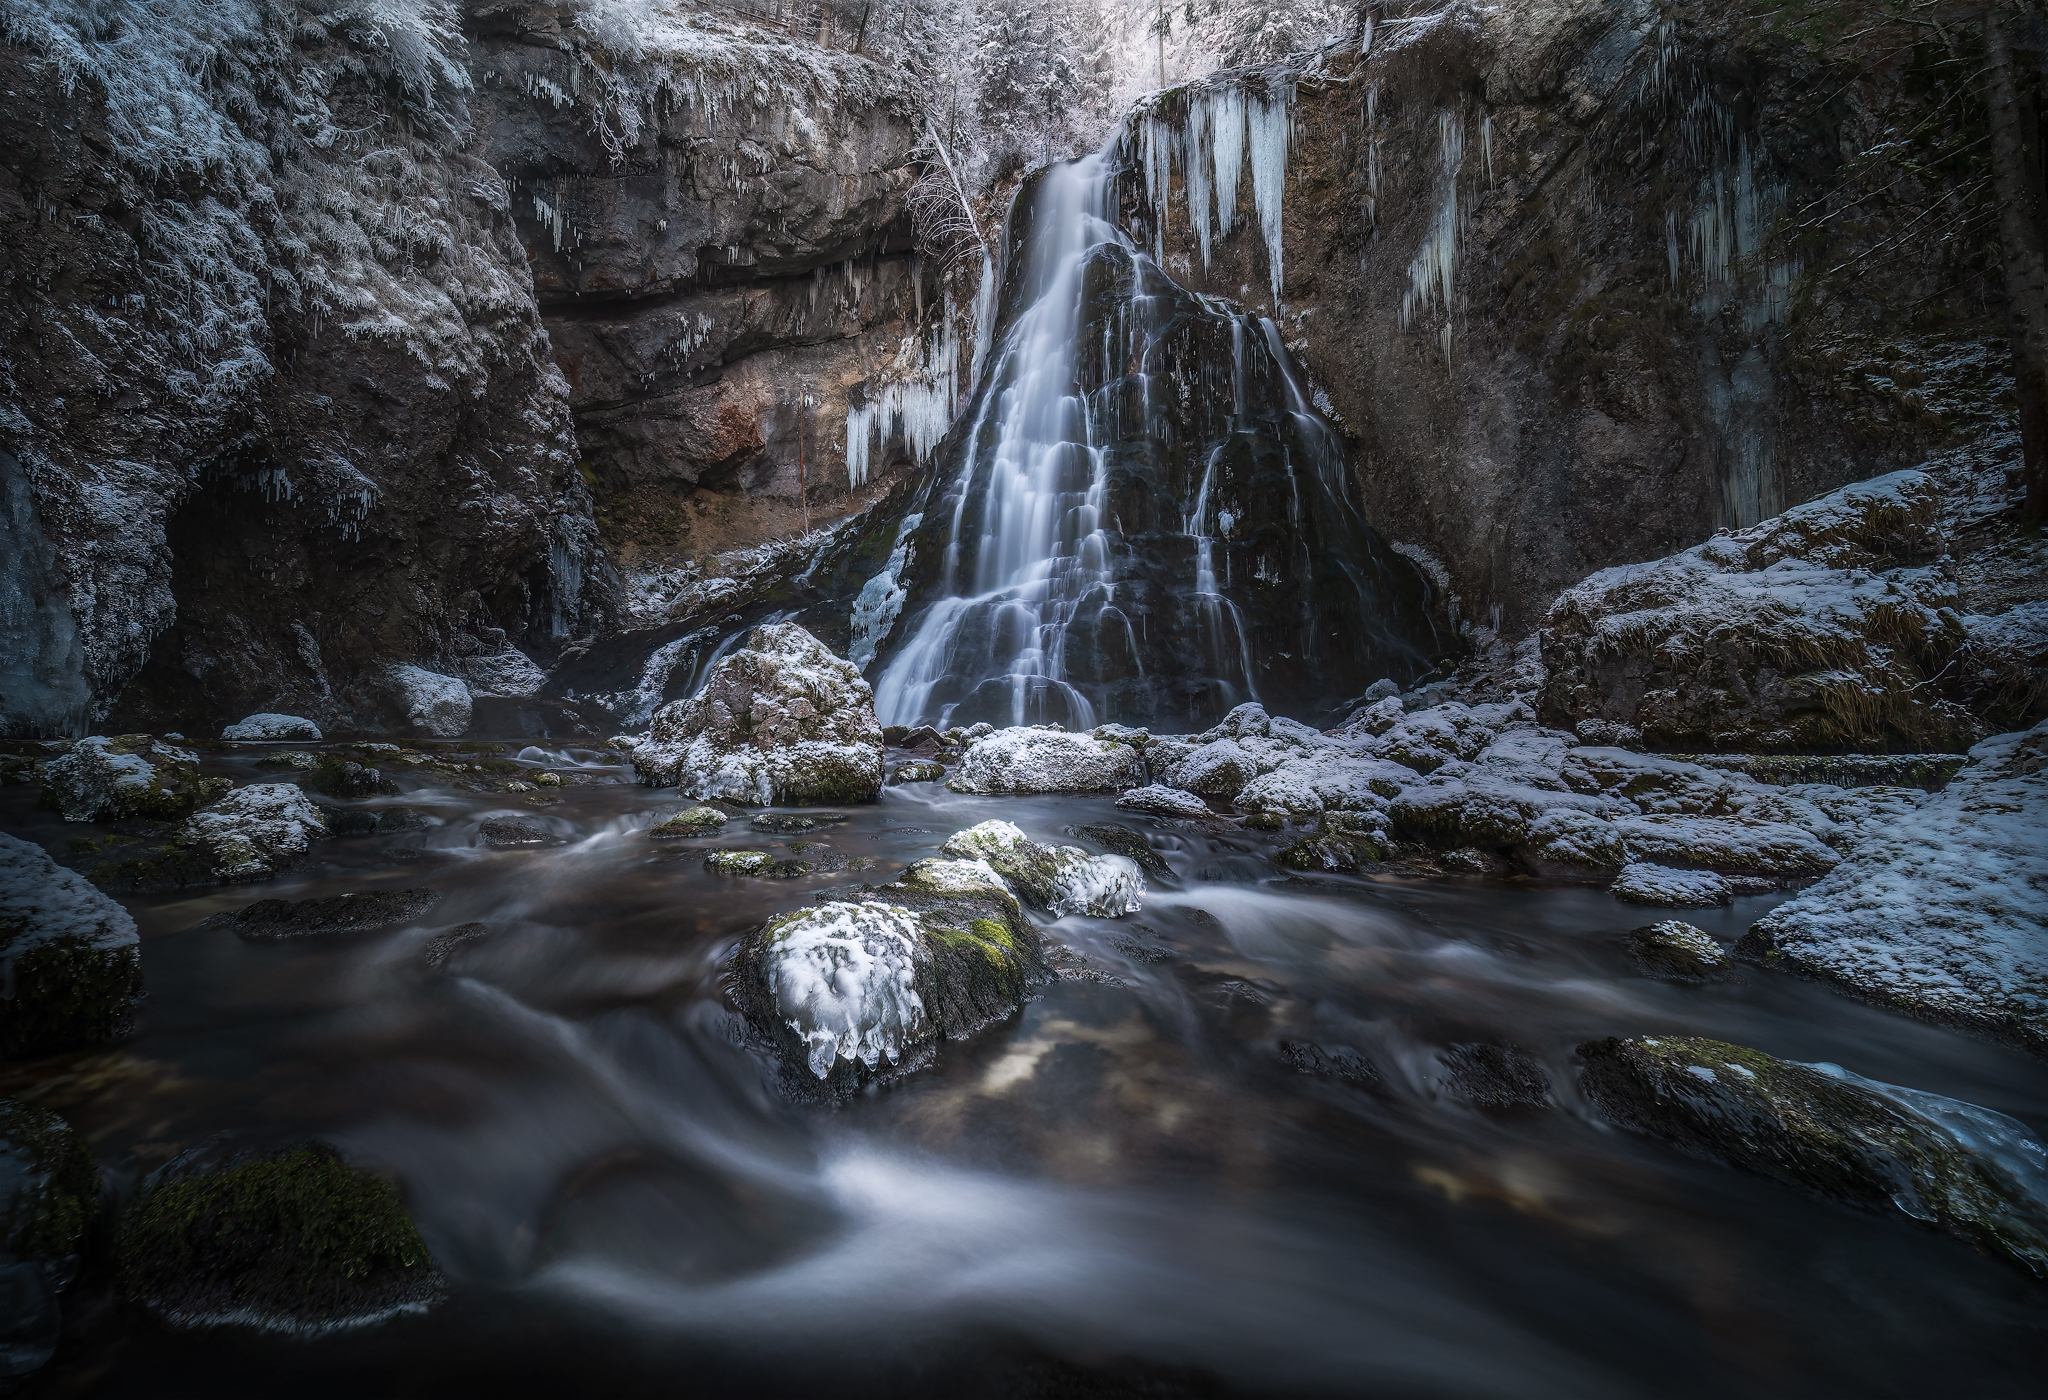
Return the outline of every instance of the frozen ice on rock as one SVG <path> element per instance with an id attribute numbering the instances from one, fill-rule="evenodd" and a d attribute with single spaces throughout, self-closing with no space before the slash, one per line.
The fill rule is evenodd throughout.
<path id="1" fill-rule="evenodd" d="M 1200 797 L 1184 790 L 1155 783 L 1148 786 L 1130 789 L 1118 797 L 1116 805 L 1126 810 L 1150 815 L 1176 817 L 1197 817 L 1210 815 L 1210 809 Z"/>
<path id="2" fill-rule="evenodd" d="M 1138 783 L 1143 773 L 1138 749 L 1128 744 L 1101 740 L 1087 734 L 1015 726 L 975 737 L 946 784 L 960 793 L 1008 794 L 1106 791 L 1128 789 Z"/>
<path id="3" fill-rule="evenodd" d="M 994 870 L 1026 901 L 1058 917 L 1074 913 L 1114 918 L 1140 909 L 1145 885 L 1136 863 L 1121 855 L 1091 856 L 1077 847 L 1050 847 L 1030 840 L 1018 827 L 1006 821 L 992 820 L 952 835 L 941 848 L 942 854 L 960 862 L 979 862 Z"/>
<path id="4" fill-rule="evenodd" d="M 1728 904 L 1733 896 L 1733 889 L 1723 876 L 1709 871 L 1683 870 L 1639 862 L 1626 865 L 1609 890 L 1618 898 L 1631 903 L 1678 908 L 1720 907 Z"/>
<path id="5" fill-rule="evenodd" d="M 835 1059 L 856 1060 L 872 1069 L 884 1055 L 893 1064 L 899 1060 L 907 1043 L 923 1038 L 927 1030 L 926 1008 L 914 985 L 922 931 L 914 913 L 899 906 L 832 902 L 773 922 L 767 934 L 766 977 L 785 1024 L 808 1046 L 808 1067 L 819 1080 L 830 1074 Z"/>
<path id="6" fill-rule="evenodd" d="M 312 721 L 295 716 L 258 712 L 224 728 L 221 735 L 222 739 L 232 741 L 320 740 L 323 736 L 321 731 Z"/>

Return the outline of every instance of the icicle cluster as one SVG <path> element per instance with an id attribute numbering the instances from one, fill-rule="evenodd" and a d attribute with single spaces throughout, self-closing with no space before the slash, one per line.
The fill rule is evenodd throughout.
<path id="1" fill-rule="evenodd" d="M 860 487 L 869 477 L 874 449 L 899 432 L 917 464 L 923 466 L 944 438 L 960 400 L 960 342 L 957 311 L 948 296 L 937 326 L 929 333 L 905 338 L 896 360 L 897 377 L 871 388 L 864 404 L 849 407 L 846 428 L 846 459 L 849 483 Z"/>
<path id="2" fill-rule="evenodd" d="M 1188 89 L 1184 116 L 1178 125 L 1155 107 L 1137 117 L 1124 137 L 1127 153 L 1134 142 L 1137 166 L 1143 171 L 1150 210 L 1154 260 L 1163 262 L 1165 229 L 1171 204 L 1174 169 L 1179 166 L 1186 212 L 1205 269 L 1217 238 L 1227 238 L 1234 229 L 1241 175 L 1249 159 L 1254 204 L 1266 246 L 1270 282 L 1275 304 L 1279 302 L 1283 268 L 1283 201 L 1293 133 L 1294 90 L 1290 80 L 1264 92 L 1249 91 L 1239 80 Z"/>
<path id="3" fill-rule="evenodd" d="M 1403 296 L 1398 323 L 1404 329 L 1441 308 L 1444 322 L 1439 330 L 1440 346 L 1448 363 L 1452 346 L 1452 309 L 1461 220 L 1457 183 L 1464 157 L 1465 133 L 1463 115 L 1445 109 L 1438 113 L 1439 174 L 1436 206 L 1426 235 L 1409 268 L 1409 285 Z"/>

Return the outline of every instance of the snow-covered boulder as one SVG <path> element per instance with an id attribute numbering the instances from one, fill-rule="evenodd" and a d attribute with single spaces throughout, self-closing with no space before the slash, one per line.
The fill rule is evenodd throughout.
<path id="1" fill-rule="evenodd" d="M 1957 515 L 1978 509 L 1979 487 L 1946 478 L 1942 470 L 1908 470 L 1856 483 L 1747 529 L 1728 533 L 1664 559 L 1602 570 L 1560 595 L 1544 623 L 1543 653 L 1551 668 L 1542 704 L 1545 721 L 1568 727 L 1589 719 L 1630 726 L 1652 748 L 1686 750 L 1960 747 L 1982 733 L 1977 720 L 1946 691 L 1974 683 L 1951 663 L 1970 640 L 1955 569 L 1937 562 L 1953 538 L 1977 532 Z M 1977 627 L 1988 648 L 2001 635 L 1985 620 Z M 2003 488 L 1990 493 L 1994 512 Z"/>
<path id="2" fill-rule="evenodd" d="M 1828 877 L 1758 921 L 1737 947 L 1742 956 L 1828 980 L 1857 995 L 1932 1020 L 1964 1026 L 2048 1052 L 2048 721 L 2028 731 L 1997 736 L 1971 749 L 1971 761 L 1944 790 L 1905 813 L 1875 824 Z"/>
<path id="3" fill-rule="evenodd" d="M 1630 903 L 1677 908 L 1702 908 L 1726 906 L 1733 898 L 1733 890 L 1726 878 L 1711 871 L 1684 870 L 1642 862 L 1627 864 L 1609 889 L 1616 898 Z"/>
<path id="4" fill-rule="evenodd" d="M 394 704 L 411 730 L 430 737 L 451 738 L 461 736 L 470 726 L 473 708 L 471 689 L 462 679 L 410 665 L 397 665 L 388 669 L 386 679 Z"/>
<path id="5" fill-rule="evenodd" d="M 329 835 L 323 813 L 296 784 L 256 784 L 237 789 L 187 820 L 177 831 L 176 842 L 202 855 L 211 868 L 214 879 L 224 884 L 266 880 L 304 860 L 314 841 Z"/>
<path id="6" fill-rule="evenodd" d="M 757 805 L 873 802 L 883 785 L 883 741 L 869 685 L 851 663 L 834 655 L 801 626 L 784 622 L 755 628 L 744 648 L 720 660 L 696 695 L 664 705 L 654 716 L 649 737 L 630 751 L 635 772 L 644 784 L 676 787 L 696 798 Z"/>
<path id="7" fill-rule="evenodd" d="M 538 694 L 547 682 L 546 673 L 521 651 L 509 648 L 499 652 L 479 654 L 465 659 L 462 664 L 471 695 L 476 698 L 526 699 Z"/>
<path id="8" fill-rule="evenodd" d="M 66 754 L 42 764 L 42 806 L 55 809 L 67 821 L 108 821 L 140 816 L 175 821 L 229 788 L 228 779 L 200 775 L 197 754 L 143 734 L 111 737 L 95 736 L 77 741 Z"/>
<path id="9" fill-rule="evenodd" d="M 1200 817 L 1211 815 L 1208 805 L 1198 796 L 1190 792 L 1155 783 L 1144 787 L 1130 789 L 1119 796 L 1115 805 L 1126 810 L 1149 815 L 1171 817 Z"/>
<path id="10" fill-rule="evenodd" d="M 1109 791 L 1127 789 L 1143 780 L 1139 750 L 1128 744 L 1098 739 L 1089 734 L 1021 727 L 1001 729 L 973 740 L 946 784 L 960 793 L 1008 794 Z"/>
<path id="11" fill-rule="evenodd" d="M 1665 1140 L 1683 1149 L 1881 1214 L 1897 1210 L 1917 1223 L 1939 1227 L 2041 1277 L 2048 1277 L 2048 1203 L 2035 1194 L 2038 1169 L 2021 1176 L 2005 1163 L 2041 1159 L 2034 1133 L 2019 1122 L 1968 1103 L 1863 1079 L 1836 1066 L 1795 1064 L 1747 1048 L 1699 1038 L 1643 1038 L 1601 1040 L 1579 1046 L 1582 1088 L 1601 1115 L 1619 1127 Z"/>
<path id="12" fill-rule="evenodd" d="M 0 833 L 0 985 L 6 988 L 5 1014 L 0 1016 L 0 1060 L 41 1053 L 71 1045 L 106 1041 L 127 1032 L 142 985 L 138 934 L 132 917 L 117 903 L 74 872 L 58 866 L 40 846 Z"/>
<path id="13" fill-rule="evenodd" d="M 1092 856 L 1076 847 L 1050 847 L 1030 840 L 1012 823 L 993 819 L 952 835 L 941 848 L 942 854 L 957 862 L 982 862 L 1002 877 L 1023 900 L 1057 917 L 1077 913 L 1098 917 L 1116 917 L 1139 910 L 1145 886 L 1138 866 L 1129 858 L 1115 854 Z"/>
<path id="14" fill-rule="evenodd" d="M 259 742 L 298 740 L 322 740 L 322 731 L 311 721 L 300 717 L 271 713 L 257 713 L 223 728 L 221 738 L 228 741 Z"/>
<path id="15" fill-rule="evenodd" d="M 1037 935 L 1002 879 L 980 861 L 928 860 L 915 863 L 900 880 L 852 900 L 837 900 L 773 918 L 742 942 L 734 957 L 731 985 L 735 1002 L 753 1030 L 781 1054 L 783 1084 L 800 1098 L 844 1099 L 872 1081 L 892 1079 L 928 1064 L 943 1040 L 963 1038 L 1016 1012 L 1035 986 L 1052 978 Z"/>

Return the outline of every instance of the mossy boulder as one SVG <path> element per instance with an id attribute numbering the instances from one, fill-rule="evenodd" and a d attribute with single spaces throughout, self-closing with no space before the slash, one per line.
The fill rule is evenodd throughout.
<path id="1" fill-rule="evenodd" d="M 61 1325 L 60 1294 L 75 1276 L 100 1212 L 99 1172 L 82 1138 L 53 1113 L 14 1101 L 0 1100 L 0 1383 L 35 1371 L 55 1353 Z"/>
<path id="2" fill-rule="evenodd" d="M 406 1211 L 398 1187 L 380 1177 L 348 1167 L 331 1147 L 313 1142 L 265 1155 L 226 1155 L 212 1147 L 183 1155 L 152 1176 L 123 1219 L 115 1252 L 119 1283 L 124 1296 L 178 1326 L 237 1324 L 306 1335 L 369 1324 L 403 1312 L 423 1311 L 444 1296 L 445 1284 Z"/>
<path id="3" fill-rule="evenodd" d="M 705 860 L 706 868 L 715 873 L 730 875 L 758 875 L 774 863 L 775 859 L 770 852 L 753 850 L 716 851 Z"/>
<path id="4" fill-rule="evenodd" d="M 0 1058 L 13 1058 L 114 1039 L 129 1032 L 142 992 L 139 938 L 131 915 L 74 872 L 59 867 L 40 846 L 0 833 L 0 982 L 10 992 L 0 1019 Z"/>
<path id="5" fill-rule="evenodd" d="M 771 919 L 742 943 L 734 958 L 729 984 L 735 1002 L 756 1034 L 781 1056 L 784 1085 L 798 1098 L 841 1102 L 871 1082 L 887 1082 L 928 1064 L 942 1040 L 961 1039 L 1016 1012 L 1035 986 L 1052 979 L 1039 937 L 1004 882 L 983 862 L 925 860 L 890 885 Z"/>
<path id="6" fill-rule="evenodd" d="M 397 783 L 373 767 L 333 754 L 324 754 L 297 780 L 299 785 L 307 790 L 324 796 L 343 799 L 358 799 L 381 795 L 396 795 L 399 791 Z"/>
<path id="7" fill-rule="evenodd" d="M 139 817 L 168 821 L 180 820 L 228 790 L 229 779 L 201 775 L 196 753 L 142 734 L 94 737 L 78 740 L 67 753 L 42 765 L 41 805 L 57 811 L 68 822 L 108 821 Z"/>
<path id="8" fill-rule="evenodd" d="M 1696 982 L 1724 979 L 1734 974 L 1734 962 L 1728 951 L 1703 930 L 1674 918 L 1638 928 L 1627 934 L 1628 947 L 1638 967 L 1646 976 L 1662 980 Z"/>
<path id="9" fill-rule="evenodd" d="M 947 771 L 944 764 L 935 760 L 918 760 L 901 763 L 895 768 L 890 778 L 890 785 L 913 783 L 940 782 L 946 778 Z"/>
<path id="10" fill-rule="evenodd" d="M 1886 1214 L 1893 1210 L 1962 1237 L 2042 1278 L 2048 1278 L 2048 1206 L 2031 1196 L 1994 1156 L 1975 1150 L 1942 1120 L 1966 1122 L 1975 1142 L 2028 1139 L 2024 1126 L 1970 1105 L 1866 1081 L 1833 1069 L 1784 1061 L 1752 1049 L 1702 1038 L 1640 1038 L 1596 1040 L 1578 1047 L 1584 1090 L 1602 1115 L 1618 1126 L 1851 1205 Z"/>
<path id="11" fill-rule="evenodd" d="M 1114 918 L 1138 910 L 1144 890 L 1143 877 L 1134 861 L 1123 855 L 1092 856 L 1078 847 L 1053 847 L 1029 840 L 1014 823 L 992 820 L 954 834 L 941 846 L 942 855 L 960 862 L 984 861 L 1025 901 L 1058 917 L 1074 913 Z"/>
<path id="12" fill-rule="evenodd" d="M 707 806 L 696 806 L 676 814 L 648 829 L 648 836 L 656 838 L 671 838 L 694 837 L 714 833 L 723 827 L 728 819 L 724 812 Z"/>
<path id="13" fill-rule="evenodd" d="M 298 786 L 284 783 L 254 784 L 233 790 L 181 823 L 165 842 L 97 864 L 90 872 L 90 879 L 102 888 L 126 893 L 149 893 L 203 885 L 265 881 L 303 862 L 316 842 L 332 834 L 326 815 Z"/>

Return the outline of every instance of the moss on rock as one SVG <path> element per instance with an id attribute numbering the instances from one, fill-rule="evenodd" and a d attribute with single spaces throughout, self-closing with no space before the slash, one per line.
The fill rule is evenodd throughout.
<path id="1" fill-rule="evenodd" d="M 1877 1086 L 1706 1038 L 1607 1038 L 1579 1046 L 1583 1088 L 1603 1116 L 1617 1125 L 1845 1203 L 1884 1213 L 1893 1209 L 1972 1241 L 1988 1252 L 2048 1279 L 2048 1214 L 1993 1160 L 1970 1150 L 1954 1134 L 1901 1101 L 1922 1096 Z M 1989 1120 L 1986 1112 L 1942 1100 L 1943 1104 Z"/>
<path id="2" fill-rule="evenodd" d="M 0 1099 L 0 1212 L 0 1252 L 20 1260 L 54 1263 L 82 1253 L 100 1209 L 98 1170 L 82 1137 L 54 1113 L 16 1101 Z"/>
<path id="3" fill-rule="evenodd" d="M 182 1327 L 234 1323 L 297 1333 L 317 1333 L 374 1322 L 399 1312 L 424 1310 L 443 1295 L 445 1284 L 391 1182 L 347 1166 L 331 1148 L 315 1142 L 262 1158 L 217 1164 L 180 1157 L 152 1179 L 124 1219 L 115 1251 L 121 1290 L 130 1299 Z"/>

